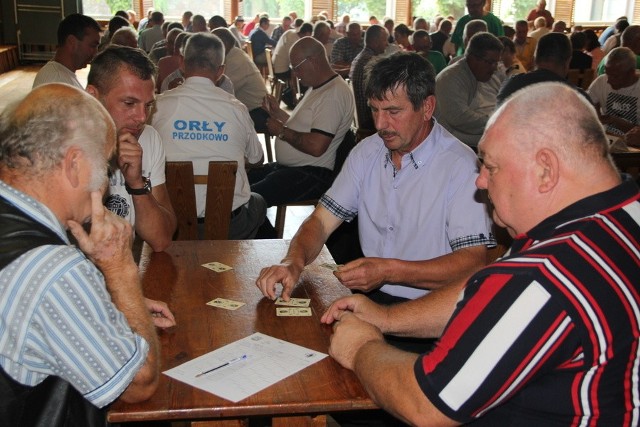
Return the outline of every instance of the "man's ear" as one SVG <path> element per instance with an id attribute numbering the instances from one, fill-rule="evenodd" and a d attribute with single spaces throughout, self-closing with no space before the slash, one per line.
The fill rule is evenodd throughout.
<path id="1" fill-rule="evenodd" d="M 225 65 L 220 65 L 216 73 L 216 81 L 217 81 L 221 78 L 224 73 L 225 69 Z"/>
<path id="2" fill-rule="evenodd" d="M 93 85 L 88 84 L 85 91 L 97 99 L 99 99 L 99 91 L 97 87 Z"/>
<path id="3" fill-rule="evenodd" d="M 63 162 L 63 167 L 67 180 L 72 187 L 77 188 L 80 183 L 80 173 L 82 168 L 82 164 L 84 160 L 84 154 L 80 149 L 75 147 L 70 147 L 67 151 L 64 157 Z"/>
<path id="4" fill-rule="evenodd" d="M 554 189 L 558 182 L 559 178 L 560 170 L 559 171 L 560 164 L 559 160 L 555 152 L 547 148 L 543 148 L 536 153 L 536 162 L 538 173 L 538 188 L 541 193 L 545 193 Z"/>
<path id="5" fill-rule="evenodd" d="M 430 95 L 423 101 L 423 105 L 425 116 L 425 120 L 430 121 L 434 113 L 436 106 L 436 99 L 435 95 Z"/>

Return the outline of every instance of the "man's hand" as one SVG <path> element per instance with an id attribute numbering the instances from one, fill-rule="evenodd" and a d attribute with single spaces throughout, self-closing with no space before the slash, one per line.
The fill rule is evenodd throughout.
<path id="1" fill-rule="evenodd" d="M 353 371 L 356 356 L 361 347 L 369 342 L 376 341 L 384 342 L 384 338 L 380 330 L 374 326 L 360 319 L 352 313 L 348 312 L 343 312 L 334 324 L 333 329 L 334 333 L 331 337 L 330 342 L 329 354 L 339 363 L 344 367 Z"/>
<path id="2" fill-rule="evenodd" d="M 69 229 L 76 239 L 80 248 L 98 268 L 104 272 L 116 269 L 122 268 L 128 263 L 134 264 L 131 248 L 133 235 L 131 226 L 128 222 L 106 209 L 102 203 L 102 193 L 94 190 L 91 194 L 91 201 L 92 209 L 90 234 L 86 233 L 80 224 L 72 220 L 68 221 Z"/>
<path id="3" fill-rule="evenodd" d="M 346 287 L 353 290 L 358 290 L 366 292 L 379 288 L 387 280 L 386 276 L 391 266 L 391 259 L 366 257 L 357 259 L 342 266 L 333 273 L 340 281 Z"/>
<path id="4" fill-rule="evenodd" d="M 150 313 L 152 317 L 153 322 L 156 327 L 163 329 L 171 327 L 176 325 L 175 318 L 173 314 L 169 309 L 165 302 L 153 300 L 145 298 L 145 304 Z"/>
<path id="5" fill-rule="evenodd" d="M 635 126 L 623 136 L 623 139 L 629 147 L 630 146 L 640 147 L 640 126 Z"/>
<path id="6" fill-rule="evenodd" d="M 135 136 L 128 132 L 124 132 L 118 136 L 118 147 L 117 164 L 125 179 L 126 184 L 133 188 L 142 188 L 144 184 L 142 177 L 142 161 L 143 151 L 141 146 Z"/>
<path id="7" fill-rule="evenodd" d="M 275 114 L 280 108 L 279 109 L 279 104 L 275 97 L 271 95 L 266 95 L 263 99 L 262 108 L 268 112 L 271 116 L 271 114 Z"/>
<path id="8" fill-rule="evenodd" d="M 272 300 L 276 300 L 276 284 L 280 283 L 283 287 L 281 296 L 285 301 L 289 300 L 292 291 L 297 283 L 303 268 L 297 267 L 289 262 L 283 261 L 282 263 L 268 267 L 262 269 L 256 283 L 257 287 L 261 290 L 262 294 Z"/>
<path id="9" fill-rule="evenodd" d="M 380 305 L 374 302 L 367 297 L 361 294 L 356 294 L 350 296 L 344 297 L 334 301 L 321 318 L 321 322 L 327 324 L 331 324 L 340 318 L 344 312 L 348 311 L 352 313 L 362 320 L 375 326 L 385 333 L 388 314 L 388 307 Z"/>

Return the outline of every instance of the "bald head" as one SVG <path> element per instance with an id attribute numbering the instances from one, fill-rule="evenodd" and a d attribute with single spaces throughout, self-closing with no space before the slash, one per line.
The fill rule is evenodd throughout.
<path id="1" fill-rule="evenodd" d="M 312 37 L 303 37 L 294 43 L 290 51 L 290 62 L 294 71 L 303 84 L 307 86 L 315 86 L 326 81 L 335 74 L 328 61 L 325 48 L 319 41 Z"/>
<path id="2" fill-rule="evenodd" d="M 9 176 L 32 177 L 43 177 L 59 168 L 60 164 L 70 147 L 76 147 L 85 153 L 100 168 L 102 164 L 105 178 L 107 156 L 115 145 L 116 131 L 113 120 L 100 102 L 86 92 L 64 84 L 55 83 L 40 86 L 34 89 L 24 98 L 13 106 L 6 109 L 0 117 L 0 177 L 4 179 Z"/>

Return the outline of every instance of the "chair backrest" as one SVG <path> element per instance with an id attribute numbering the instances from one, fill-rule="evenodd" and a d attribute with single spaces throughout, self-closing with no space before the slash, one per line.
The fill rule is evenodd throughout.
<path id="1" fill-rule="evenodd" d="M 361 124 L 365 118 L 365 114 L 371 115 L 371 112 L 368 108 L 367 111 L 361 111 L 362 109 L 358 102 L 355 102 L 354 124 L 356 128 L 355 137 L 355 141 L 356 143 L 365 138 L 377 132 L 376 130 L 362 127 Z M 350 80 L 349 85 L 350 89 L 355 101 L 355 93 L 353 89 L 352 83 Z"/>
<path id="2" fill-rule="evenodd" d="M 249 40 L 247 40 L 243 48 L 253 62 L 253 57 L 252 42 Z"/>
<path id="3" fill-rule="evenodd" d="M 569 69 L 567 76 L 567 80 L 574 85 L 583 89 L 587 90 L 594 78 L 595 74 L 595 69 Z"/>
<path id="4" fill-rule="evenodd" d="M 272 52 L 271 48 L 266 48 L 265 51 L 265 55 L 267 64 L 268 72 L 268 76 L 269 80 L 273 86 L 276 79 L 273 67 L 272 56 Z"/>
<path id="5" fill-rule="evenodd" d="M 195 184 L 202 184 L 207 185 L 204 225 L 204 238 L 208 240 L 226 240 L 228 236 L 235 184 L 235 177 L 237 169 L 237 161 L 209 161 L 208 175 L 194 175 L 192 161 L 167 161 L 166 166 L 166 185 L 177 219 L 178 225 L 174 240 L 198 240 L 198 223 L 195 193 Z"/>

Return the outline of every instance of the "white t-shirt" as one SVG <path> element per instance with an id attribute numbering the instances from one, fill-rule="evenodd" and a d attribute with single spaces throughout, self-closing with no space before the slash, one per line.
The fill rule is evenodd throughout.
<path id="1" fill-rule="evenodd" d="M 590 86 L 587 91 L 593 102 L 599 104 L 602 114 L 610 115 L 616 117 L 624 119 L 636 125 L 640 125 L 640 79 L 630 86 L 616 90 L 609 85 L 607 76 L 604 74 L 595 79 Z M 617 135 L 621 135 L 624 133 L 613 126 L 607 125 L 606 128 L 607 132 Z"/>
<path id="2" fill-rule="evenodd" d="M 305 133 L 318 132 L 334 136 L 329 147 L 323 155 L 316 157 L 302 152 L 295 148 L 285 141 L 276 138 L 275 147 L 277 162 L 282 165 L 295 167 L 300 166 L 315 166 L 327 168 L 333 170 L 336 151 L 346 132 L 350 129 L 354 115 L 354 99 L 352 93 L 344 79 L 337 75 L 317 88 L 308 89 L 301 101 L 296 107 L 287 121 L 286 126 L 295 131 Z"/>
<path id="3" fill-rule="evenodd" d="M 65 83 L 83 90 L 84 88 L 79 81 L 75 73 L 60 63 L 53 60 L 48 62 L 38 72 L 34 80 L 32 88 L 35 88 L 41 85 L 49 83 Z"/>
<path id="4" fill-rule="evenodd" d="M 283 73 L 288 70 L 290 63 L 289 53 L 291 48 L 296 41 L 300 39 L 299 35 L 295 29 L 291 29 L 286 31 L 280 38 L 277 43 L 272 55 L 273 67 L 275 73 Z"/>
<path id="5" fill-rule="evenodd" d="M 150 126 L 146 125 L 138 140 L 143 150 L 142 165 L 142 175 L 150 179 L 152 187 L 154 187 L 165 183 L 165 153 L 161 139 L 157 131 Z M 125 180 L 122 173 L 118 168 L 109 178 L 109 186 L 105 204 L 109 210 L 126 219 L 131 225 L 135 225 L 135 212 L 131 194 L 127 193 L 125 186 Z"/>
<path id="6" fill-rule="evenodd" d="M 234 47 L 226 54 L 225 61 L 225 74 L 233 83 L 236 98 L 241 102 L 247 106 L 248 110 L 252 110 L 261 106 L 267 91 L 261 74 L 254 62 L 239 48 Z"/>
<path id="7" fill-rule="evenodd" d="M 246 106 L 231 95 L 214 85 L 209 78 L 197 77 L 188 77 L 184 84 L 159 96 L 156 105 L 156 110 L 152 119 L 152 124 L 160 133 L 169 161 L 193 161 L 194 173 L 200 175 L 207 175 L 209 161 L 238 161 L 238 166 L 234 193 L 233 210 L 248 202 L 250 195 L 250 188 L 245 169 L 245 158 L 251 163 L 257 163 L 264 155 Z M 196 185 L 196 200 L 198 216 L 203 217 L 205 213 L 206 185 Z"/>

